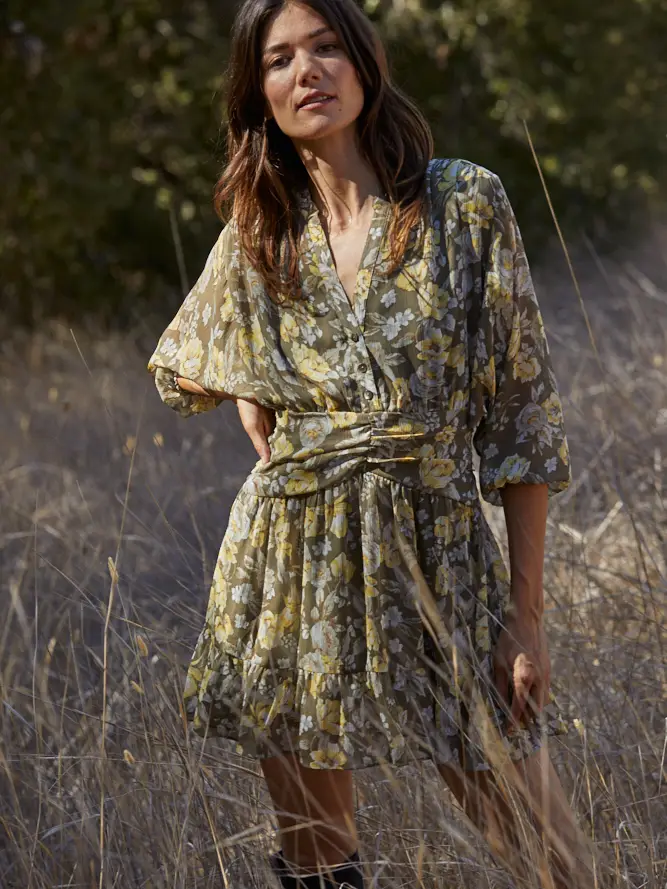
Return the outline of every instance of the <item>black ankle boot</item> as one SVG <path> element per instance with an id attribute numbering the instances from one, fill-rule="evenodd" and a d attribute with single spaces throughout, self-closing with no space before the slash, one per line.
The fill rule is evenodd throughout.
<path id="1" fill-rule="evenodd" d="M 281 882 L 282 889 L 364 889 L 363 872 L 360 863 L 358 851 L 354 853 L 345 862 L 331 869 L 331 878 L 325 875 L 313 874 L 306 876 L 297 876 L 293 868 L 285 861 L 281 851 L 270 856 L 270 862 L 273 870 Z"/>

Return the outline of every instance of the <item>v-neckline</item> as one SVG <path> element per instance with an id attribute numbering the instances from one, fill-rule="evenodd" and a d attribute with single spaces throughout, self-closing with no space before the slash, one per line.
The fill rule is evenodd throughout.
<path id="1" fill-rule="evenodd" d="M 373 274 L 384 240 L 389 202 L 377 195 L 373 195 L 373 208 L 370 222 L 355 279 L 354 291 L 351 300 L 340 278 L 331 247 L 316 205 L 309 190 L 306 190 L 308 224 L 312 232 L 312 242 L 322 245 L 324 257 L 331 270 L 331 277 L 336 286 L 338 296 L 346 310 L 356 318 L 358 326 L 362 328 L 364 323 L 368 293 L 373 282 Z M 365 276 L 364 272 L 369 269 L 371 273 Z"/>

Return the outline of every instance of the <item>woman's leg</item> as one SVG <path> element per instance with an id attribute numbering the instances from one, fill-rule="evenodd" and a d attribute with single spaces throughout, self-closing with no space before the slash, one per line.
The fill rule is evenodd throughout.
<path id="1" fill-rule="evenodd" d="M 354 791 L 353 774 L 350 770 L 310 769 L 302 766 L 294 755 L 287 755 L 261 759 L 261 766 L 275 807 L 283 853 L 286 860 L 305 870 L 336 865 L 345 861 L 359 847 L 354 817 Z"/>
<path id="2" fill-rule="evenodd" d="M 515 774 L 500 780 L 491 772 L 465 772 L 449 766 L 437 766 L 440 773 L 467 815 L 488 841 L 491 848 L 519 881 L 525 880 L 528 885 L 535 886 L 536 875 L 546 889 L 594 889 L 596 884 L 591 849 L 579 826 L 551 761 L 545 753 L 538 752 L 512 767 Z M 535 854 L 536 846 L 534 828 L 541 832 L 548 856 Z M 512 780 L 515 775 L 523 790 Z"/>

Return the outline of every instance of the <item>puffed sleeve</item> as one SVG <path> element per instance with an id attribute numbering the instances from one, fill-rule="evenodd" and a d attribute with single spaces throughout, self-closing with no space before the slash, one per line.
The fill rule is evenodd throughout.
<path id="1" fill-rule="evenodd" d="M 570 482 L 570 463 L 561 403 L 551 363 L 542 317 L 537 303 L 529 267 L 517 222 L 502 184 L 497 176 L 486 172 L 478 181 L 472 204 L 479 227 L 471 238 L 479 246 L 481 295 L 473 364 L 473 409 L 478 421 L 474 441 L 480 460 L 480 482 L 482 494 L 492 504 L 501 505 L 500 490 L 507 484 L 547 484 L 550 495 L 564 490 Z"/>
<path id="2" fill-rule="evenodd" d="M 234 310 L 227 280 L 224 230 L 209 255 L 201 275 L 169 325 L 160 338 L 156 348 L 148 363 L 148 370 L 153 374 L 160 397 L 170 407 L 186 417 L 209 410 L 218 405 L 223 399 L 185 392 L 176 385 L 176 375 L 195 382 L 204 388 L 218 392 L 230 392 L 227 386 L 233 370 L 232 335 Z"/>

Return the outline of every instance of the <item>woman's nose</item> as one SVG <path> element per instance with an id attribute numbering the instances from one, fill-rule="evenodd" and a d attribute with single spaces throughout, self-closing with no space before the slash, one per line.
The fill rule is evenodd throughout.
<path id="1" fill-rule="evenodd" d="M 297 58 L 297 73 L 300 84 L 306 84 L 319 79 L 320 73 L 318 64 L 312 53 L 306 52 L 301 54 Z"/>

